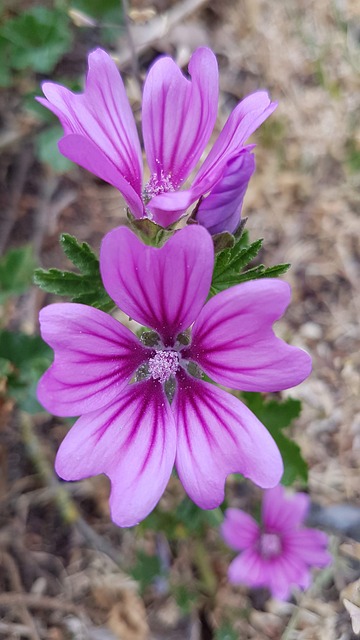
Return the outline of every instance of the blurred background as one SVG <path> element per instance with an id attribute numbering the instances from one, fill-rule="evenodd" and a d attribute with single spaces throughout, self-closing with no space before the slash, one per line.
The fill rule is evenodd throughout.
<path id="1" fill-rule="evenodd" d="M 360 395 L 359 264 L 360 248 L 360 8 L 357 0 L 221 0 L 126 0 L 63 0 L 44 2 L 3 0 L 0 10 L 0 307 L 0 637 L 9 640 L 146 640 L 228 640 L 247 639 L 352 640 L 359 615 L 360 520 L 359 507 Z M 87 66 L 87 52 L 99 45 L 111 52 L 120 68 L 138 124 L 141 116 L 141 85 L 149 66 L 158 55 L 170 54 L 184 70 L 195 47 L 209 45 L 217 55 L 220 69 L 220 101 L 216 135 L 237 103 L 247 94 L 265 87 L 280 106 L 255 135 L 257 169 L 246 195 L 243 212 L 252 239 L 264 237 L 261 261 L 268 265 L 291 261 L 293 267 L 286 276 L 293 288 L 293 302 L 278 329 L 281 336 L 313 354 L 314 374 L 290 395 L 303 401 L 303 411 L 290 430 L 309 466 L 308 488 L 315 504 L 313 520 L 332 532 L 333 566 L 317 576 L 309 592 L 284 604 L 268 599 L 267 594 L 229 586 L 225 574 L 231 555 L 216 533 L 222 512 L 202 512 L 187 500 L 177 479 L 173 477 L 157 511 L 137 528 L 122 531 L 110 522 L 108 507 L 109 482 L 103 477 L 62 485 L 53 473 L 53 459 L 70 423 L 41 413 L 35 397 L 36 382 L 52 357 L 38 337 L 38 309 L 55 299 L 31 285 L 34 266 L 70 268 L 58 244 L 59 233 L 67 232 L 97 249 L 104 233 L 125 220 L 124 204 L 118 191 L 63 158 L 56 149 L 62 131 L 55 117 L 34 101 L 43 79 L 51 79 L 80 92 Z M 231 505 L 248 508 L 259 497 L 255 490 L 230 478 Z M 350 615 L 343 605 L 344 596 L 351 604 Z"/>

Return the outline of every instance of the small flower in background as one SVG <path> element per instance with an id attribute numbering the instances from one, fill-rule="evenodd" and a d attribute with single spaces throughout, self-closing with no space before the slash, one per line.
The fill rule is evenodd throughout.
<path id="1" fill-rule="evenodd" d="M 202 226 L 191 226 L 175 233 L 162 248 L 147 247 L 127 228 L 121 227 L 109 232 L 103 241 L 100 256 L 101 273 L 105 288 L 124 313 L 152 331 L 144 333 L 142 341 L 111 316 L 95 308 L 73 303 L 52 304 L 40 312 L 41 336 L 55 351 L 54 363 L 39 382 L 38 398 L 48 411 L 61 416 L 81 415 L 64 440 L 57 455 L 56 470 L 65 480 L 76 480 L 102 473 L 107 474 L 112 482 L 110 503 L 113 520 L 121 526 L 135 525 L 151 511 L 162 495 L 175 463 L 180 480 L 191 499 L 202 508 L 211 509 L 223 502 L 226 475 L 238 471 L 263 488 L 279 483 L 283 470 L 281 456 L 269 432 L 240 400 L 214 385 L 201 380 L 201 370 L 221 385 L 249 391 L 276 391 L 296 385 L 309 375 L 312 363 L 307 353 L 282 341 L 273 334 L 272 325 L 283 313 L 290 300 L 290 285 L 275 279 L 264 279 L 240 284 L 218 294 L 206 303 L 213 273 L 214 251 L 212 238 Z"/>
<path id="2" fill-rule="evenodd" d="M 232 549 L 243 552 L 231 562 L 228 571 L 229 581 L 234 584 L 244 584 L 250 587 L 267 587 L 275 598 L 285 600 L 289 598 L 292 588 L 297 586 L 305 590 L 311 583 L 310 567 L 326 567 L 332 560 L 326 549 L 329 540 L 324 532 L 304 527 L 303 523 L 309 507 L 309 496 L 303 493 L 298 493 L 291 496 L 286 494 L 284 488 L 280 486 L 264 491 L 262 507 L 262 522 L 260 526 L 249 514 L 237 509 L 228 509 L 225 513 L 225 519 L 221 528 L 222 537 Z"/>
<path id="3" fill-rule="evenodd" d="M 194 203 L 202 196 L 208 196 L 200 203 L 196 219 L 212 233 L 224 231 L 234 232 L 239 225 L 243 200 L 249 180 L 255 169 L 254 155 L 250 153 L 254 145 L 245 146 L 245 142 L 276 108 L 265 91 L 259 91 L 245 98 L 232 112 L 208 156 L 198 172 L 190 189 L 179 191 L 199 161 L 211 136 L 217 116 L 219 87 L 217 62 L 214 54 L 208 48 L 199 48 L 194 52 L 189 63 L 190 82 L 170 57 L 162 57 L 155 62 L 148 73 L 144 86 L 142 110 L 142 126 L 145 150 L 151 175 L 143 190 L 143 166 L 141 149 L 135 122 L 121 77 L 114 62 L 105 51 L 98 49 L 89 55 L 85 92 L 78 95 L 55 83 L 46 82 L 41 85 L 46 98 L 38 98 L 39 102 L 52 111 L 60 120 L 65 134 L 58 144 L 62 154 L 119 189 L 134 216 L 138 218 L 149 217 L 162 226 L 167 226 L 175 222 Z"/>

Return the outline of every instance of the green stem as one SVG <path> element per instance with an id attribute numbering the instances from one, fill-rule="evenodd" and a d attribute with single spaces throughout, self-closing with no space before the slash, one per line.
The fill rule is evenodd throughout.
<path id="1" fill-rule="evenodd" d="M 24 412 L 20 412 L 20 424 L 22 439 L 28 454 L 32 462 L 44 485 L 49 487 L 54 490 L 54 500 L 64 521 L 67 525 L 71 525 L 78 521 L 80 517 L 78 509 L 66 490 L 57 480 L 50 465 L 43 454 L 40 442 L 34 431 L 32 421 L 30 416 Z"/>
<path id="2" fill-rule="evenodd" d="M 217 587 L 217 579 L 209 561 L 209 554 L 200 539 L 196 539 L 194 545 L 194 555 L 193 559 L 199 574 L 202 590 L 210 597 L 216 593 Z"/>

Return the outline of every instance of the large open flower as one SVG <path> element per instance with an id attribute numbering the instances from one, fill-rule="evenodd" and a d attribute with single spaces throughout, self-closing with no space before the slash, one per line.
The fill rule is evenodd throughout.
<path id="1" fill-rule="evenodd" d="M 209 48 L 199 48 L 194 52 L 189 63 L 190 80 L 185 77 L 171 58 L 163 56 L 155 62 L 148 73 L 144 87 L 142 111 L 142 125 L 145 150 L 151 176 L 143 190 L 143 171 L 142 154 L 135 122 L 120 75 L 114 62 L 105 51 L 98 49 L 89 55 L 85 92 L 78 95 L 55 83 L 46 82 L 41 86 L 46 97 L 37 99 L 57 115 L 64 129 L 64 136 L 59 143 L 59 149 L 64 155 L 119 189 L 134 216 L 139 218 L 148 216 L 163 226 L 173 224 L 200 196 L 207 196 L 200 204 L 197 214 L 198 221 L 213 233 L 227 230 L 233 233 L 239 224 L 243 198 L 250 178 L 255 168 L 254 156 L 250 152 L 253 146 L 244 146 L 247 139 L 276 108 L 276 103 L 271 103 L 266 91 L 259 91 L 245 98 L 232 112 L 221 133 L 189 189 L 178 191 L 196 166 L 210 138 L 217 117 L 219 84 L 216 58 Z"/>
<path id="2" fill-rule="evenodd" d="M 303 523 L 310 504 L 309 496 L 302 493 L 287 496 L 283 487 L 279 485 L 264 492 L 262 507 L 262 521 L 261 526 L 248 514 L 238 509 L 228 509 L 225 513 L 225 519 L 221 529 L 223 538 L 231 548 L 243 552 L 230 563 L 228 574 L 230 582 L 237 584 L 245 584 L 251 587 L 268 587 L 273 596 L 283 600 L 288 599 L 294 586 L 304 589 L 310 585 L 311 580 L 310 567 L 326 567 L 331 561 L 331 556 L 326 550 L 328 540 L 326 534 L 320 531 L 304 527 Z"/>
<path id="3" fill-rule="evenodd" d="M 283 313 L 290 299 L 290 285 L 272 278 L 244 283 L 220 293 L 207 302 L 214 262 L 213 242 L 208 232 L 200 226 L 189 226 L 178 232 L 161 248 L 146 246 L 127 228 L 121 226 L 106 235 L 101 246 L 100 263 L 104 286 L 111 297 L 127 315 L 151 330 L 140 340 L 126 327 L 104 312 L 84 305 L 68 303 L 51 305 L 42 310 L 40 316 L 42 337 L 55 351 L 54 362 L 39 383 L 38 398 L 51 413 L 63 416 L 81 415 L 64 440 L 57 455 L 56 470 L 63 479 L 76 480 L 100 473 L 108 474 L 112 483 L 110 502 L 113 520 L 121 526 L 134 525 L 149 513 L 162 495 L 175 462 L 179 477 L 191 499 L 202 508 L 214 508 L 223 501 L 225 476 L 233 472 L 240 472 L 262 487 L 271 487 L 279 482 L 283 469 L 279 451 L 268 431 L 240 400 L 217 386 L 201 379 L 201 371 L 223 385 L 249 391 L 276 391 L 297 385 L 309 374 L 311 366 L 308 354 L 283 342 L 272 332 L 272 325 Z"/>

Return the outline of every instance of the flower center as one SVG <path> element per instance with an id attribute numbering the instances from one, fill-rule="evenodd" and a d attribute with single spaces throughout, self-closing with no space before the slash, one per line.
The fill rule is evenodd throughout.
<path id="1" fill-rule="evenodd" d="M 146 199 L 149 200 L 155 196 L 163 193 L 175 191 L 175 186 L 172 180 L 172 173 L 165 175 L 163 170 L 161 170 L 160 175 L 154 173 L 146 185 L 144 190 Z"/>
<path id="2" fill-rule="evenodd" d="M 279 535 L 272 533 L 263 533 L 260 538 L 259 543 L 259 547 L 261 555 L 265 558 L 272 558 L 280 555 L 282 550 L 281 540 Z"/>
<path id="3" fill-rule="evenodd" d="M 179 357 L 177 352 L 173 351 L 158 351 L 148 362 L 148 367 L 150 375 L 154 379 L 158 379 L 160 383 L 164 383 L 170 379 L 170 377 L 174 376 L 177 371 L 179 367 Z"/>

